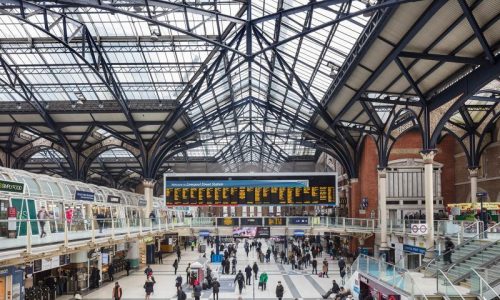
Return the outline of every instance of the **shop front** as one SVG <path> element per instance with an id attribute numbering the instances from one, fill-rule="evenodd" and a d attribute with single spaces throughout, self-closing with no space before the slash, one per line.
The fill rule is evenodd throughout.
<path id="1" fill-rule="evenodd" d="M 24 278 L 24 274 L 23 269 L 13 266 L 9 266 L 11 267 L 0 268 L 0 299 L 11 300 L 18 300 L 25 299 L 24 294 L 24 284 L 23 280 Z"/>
<path id="2" fill-rule="evenodd" d="M 402 295 L 401 296 L 401 292 L 391 288 L 372 278 L 364 275 L 358 272 L 359 284 L 359 299 L 389 300 L 397 300 L 406 299 L 408 298 Z"/>
<path id="3" fill-rule="evenodd" d="M 70 255 L 62 255 L 49 258 L 36 260 L 26 267 L 26 278 L 24 284 L 26 291 L 26 299 L 36 299 L 40 295 L 44 295 L 54 300 L 56 296 L 70 293 L 72 281 L 72 273 L 70 268 L 68 267 L 70 263 Z"/>

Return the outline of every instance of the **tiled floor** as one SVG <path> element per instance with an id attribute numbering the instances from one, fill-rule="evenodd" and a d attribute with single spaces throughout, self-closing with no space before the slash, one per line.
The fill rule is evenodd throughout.
<path id="1" fill-rule="evenodd" d="M 292 271 L 290 265 L 282 265 L 275 262 L 271 257 L 271 262 L 259 264 L 259 272 L 266 271 L 269 276 L 267 290 L 261 291 L 253 284 L 244 288 L 241 296 L 243 300 L 252 299 L 276 299 L 275 292 L 277 282 L 281 281 L 285 289 L 285 299 L 321 299 L 322 294 L 331 287 L 332 278 L 340 282 L 339 270 L 336 262 L 328 258 L 330 267 L 330 278 L 321 278 L 316 275 L 311 275 L 311 266 L 303 271 Z M 157 283 L 151 299 L 176 299 L 175 277 L 172 265 L 175 257 L 171 255 L 165 258 L 163 265 L 152 265 Z M 145 295 L 143 287 L 145 277 L 141 269 L 127 277 L 123 277 L 118 280 L 123 290 L 123 299 L 144 299 Z M 185 271 L 187 264 L 200 258 L 202 254 L 189 250 L 183 251 L 178 271 L 185 279 Z M 84 296 L 84 299 L 111 299 L 113 284 L 105 284 L 99 289 Z M 237 257 L 238 261 L 238 269 L 244 269 L 247 264 L 253 264 L 256 257 L 252 251 L 247 259 L 241 242 Z M 218 294 L 220 299 L 237 300 L 239 296 L 236 286 L 230 291 L 222 291 Z M 216 276 L 220 281 L 233 282 L 235 275 L 222 275 L 219 271 L 219 265 L 213 264 L 212 269 L 217 272 Z M 202 299 L 213 299 L 210 289 L 202 294 Z M 67 300 L 72 298 L 68 296 L 58 297 L 58 300 Z M 189 290 L 187 291 L 188 299 L 191 299 Z M 211 249 L 207 248 L 207 257 Z M 264 252 L 268 245 L 263 245 Z M 318 258 L 319 263 L 324 258 Z"/>

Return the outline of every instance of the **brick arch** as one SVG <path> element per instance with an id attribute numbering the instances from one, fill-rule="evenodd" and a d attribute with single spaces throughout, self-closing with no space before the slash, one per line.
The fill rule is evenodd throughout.
<path id="1" fill-rule="evenodd" d="M 34 155 L 42 150 L 47 149 L 51 149 L 57 152 L 62 156 L 68 161 L 68 157 L 64 148 L 58 144 L 52 142 L 44 138 L 40 138 L 20 148 L 11 153 L 14 158 L 14 162 L 12 166 L 13 168 L 22 169 L 25 165 L 28 160 Z"/>
<path id="2" fill-rule="evenodd" d="M 87 178 L 88 172 L 91 165 L 94 160 L 106 151 L 113 149 L 122 149 L 127 151 L 131 153 L 138 161 L 142 165 L 140 157 L 140 150 L 120 140 L 113 137 L 108 137 L 108 138 L 86 149 L 82 153 L 85 159 L 82 165 L 81 172 L 82 178 Z"/>
<path id="3" fill-rule="evenodd" d="M 424 133 L 417 114 L 414 110 L 407 108 L 399 108 L 392 118 L 390 122 L 384 131 L 385 131 L 387 135 L 387 139 L 385 147 L 386 155 L 388 159 L 394 146 L 399 139 L 403 136 L 408 133 L 418 131 L 420 134 L 423 142 L 424 136 L 423 138 Z M 398 118 L 404 116 L 405 113 L 411 115 L 411 118 L 401 124 L 396 124 Z"/>

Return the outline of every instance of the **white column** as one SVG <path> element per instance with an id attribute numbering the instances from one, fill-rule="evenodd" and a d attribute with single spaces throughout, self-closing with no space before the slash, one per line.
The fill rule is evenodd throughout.
<path id="1" fill-rule="evenodd" d="M 434 230 L 433 226 L 434 216 L 434 193 L 433 160 L 437 151 L 431 150 L 429 151 L 422 151 L 421 153 L 424 163 L 424 186 L 425 204 L 426 220 L 428 231 L 426 238 L 426 248 L 428 249 L 434 246 Z M 431 253 L 428 250 L 427 253 Z"/>
<path id="2" fill-rule="evenodd" d="M 153 189 L 155 184 L 155 180 L 144 180 L 143 183 L 145 200 L 146 202 L 146 209 L 145 207 L 146 212 L 145 217 L 148 217 L 149 215 L 153 209 Z"/>
<path id="3" fill-rule="evenodd" d="M 471 203 L 477 203 L 477 186 L 478 174 L 479 168 L 475 167 L 467 169 L 469 170 L 471 193 Z"/>
<path id="4" fill-rule="evenodd" d="M 379 222 L 380 222 L 381 233 L 381 237 L 380 250 L 384 251 L 388 250 L 387 237 L 387 230 L 388 224 L 387 219 L 387 209 L 386 204 L 387 192 L 386 187 L 387 189 L 387 173 L 385 168 L 378 170 L 378 204 L 380 212 Z"/>

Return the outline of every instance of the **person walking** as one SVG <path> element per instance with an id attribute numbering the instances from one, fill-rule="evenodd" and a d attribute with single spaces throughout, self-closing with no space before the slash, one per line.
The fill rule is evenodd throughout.
<path id="1" fill-rule="evenodd" d="M 235 256 L 232 261 L 232 268 L 231 275 L 237 274 L 236 273 L 236 269 L 237 261 Z"/>
<path id="2" fill-rule="evenodd" d="M 218 278 L 214 278 L 212 284 L 213 298 L 214 300 L 216 299 L 218 300 L 219 298 L 218 296 L 220 288 L 220 284 L 217 279 Z"/>
<path id="3" fill-rule="evenodd" d="M 282 300 L 284 293 L 284 288 L 281 283 L 281 281 L 278 281 L 278 283 L 276 289 L 276 297 L 279 299 L 277 300 Z"/>
<path id="4" fill-rule="evenodd" d="M 252 271 L 252 267 L 250 265 L 246 265 L 248 266 L 245 269 L 246 279 L 246 283 L 247 285 L 251 285 Z"/>
<path id="5" fill-rule="evenodd" d="M 177 276 L 175 281 L 176 281 L 175 285 L 177 290 L 179 290 L 180 287 L 181 289 L 182 283 L 182 276 L 180 275 L 178 276 Z"/>
<path id="6" fill-rule="evenodd" d="M 128 260 L 126 260 L 125 264 L 125 268 L 127 276 L 129 276 L 130 268 L 131 268 L 130 261 Z"/>
<path id="7" fill-rule="evenodd" d="M 150 276 L 148 275 L 151 274 L 153 271 L 150 266 L 151 265 L 147 265 L 146 270 L 145 268 L 144 273 L 146 276 Z"/>
<path id="8" fill-rule="evenodd" d="M 343 271 L 341 270 L 345 269 L 346 265 L 346 263 L 343 257 L 340 257 L 339 261 L 338 262 L 339 271 Z"/>
<path id="9" fill-rule="evenodd" d="M 240 293 L 241 295 L 244 284 L 244 280 L 245 280 L 242 272 L 239 269 L 239 271 L 235 278 L 234 282 L 236 282 L 238 283 L 239 295 Z"/>
<path id="10" fill-rule="evenodd" d="M 48 219 L 48 214 L 45 208 L 45 206 L 41 206 L 41 209 L 38 211 L 37 216 L 37 217 L 39 221 L 41 233 L 40 234 L 40 238 L 42 238 L 46 236 L 45 227 L 47 217 Z"/>
<path id="11" fill-rule="evenodd" d="M 178 259 L 175 259 L 174 264 L 173 262 L 174 271 L 174 275 L 176 275 L 178 267 Z"/>
<path id="12" fill-rule="evenodd" d="M 200 300 L 201 295 L 202 291 L 202 287 L 200 283 L 198 281 L 197 284 L 194 286 L 193 291 L 193 295 L 195 300 Z"/>
<path id="13" fill-rule="evenodd" d="M 443 256 L 445 264 L 447 262 L 450 264 L 452 264 L 452 253 L 455 247 L 454 243 L 453 242 L 449 237 L 445 237 L 445 252 Z"/>
<path id="14" fill-rule="evenodd" d="M 262 272 L 259 278 L 259 287 L 263 288 L 262 289 L 262 291 L 266 290 L 268 278 L 268 276 L 266 272 Z"/>
<path id="15" fill-rule="evenodd" d="M 176 247 L 177 260 L 180 261 L 181 257 L 181 251 L 179 246 Z"/>
<path id="16" fill-rule="evenodd" d="M 102 233 L 104 225 L 105 219 L 105 217 L 103 213 L 99 212 L 96 215 L 96 219 L 99 229 L 99 233 Z"/>
<path id="17" fill-rule="evenodd" d="M 121 300 L 122 296 L 122 289 L 118 282 L 115 282 L 115 285 L 113 289 L 112 298 L 114 300 Z"/>
<path id="18" fill-rule="evenodd" d="M 194 251 L 195 245 L 195 241 L 192 241 L 191 244 L 191 250 Z"/>
<path id="19" fill-rule="evenodd" d="M 341 283 L 342 285 L 346 285 L 345 284 L 346 268 L 342 268 L 344 269 L 340 270 L 340 275 L 342 280 Z"/>
<path id="20" fill-rule="evenodd" d="M 190 284 L 190 263 L 189 263 L 186 269 L 186 275 L 187 281 L 186 279 L 187 284 Z"/>
<path id="21" fill-rule="evenodd" d="M 150 299 L 150 296 L 153 292 L 154 294 L 154 284 L 155 284 L 151 276 L 148 276 L 145 283 L 143 287 L 144 287 L 146 295 L 145 299 L 148 300 Z"/>
<path id="22" fill-rule="evenodd" d="M 259 269 L 257 264 L 255 261 L 252 268 L 253 269 L 254 275 L 255 280 L 257 280 L 258 273 Z"/>

